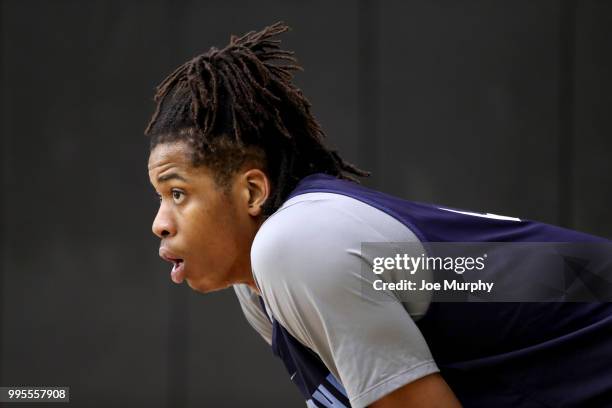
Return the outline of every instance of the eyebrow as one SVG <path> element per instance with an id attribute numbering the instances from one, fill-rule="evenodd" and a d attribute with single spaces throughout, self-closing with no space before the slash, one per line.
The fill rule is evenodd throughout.
<path id="1" fill-rule="evenodd" d="M 170 180 L 174 179 L 179 180 L 184 182 L 188 181 L 182 176 L 176 173 L 167 173 L 169 174 L 162 175 L 158 177 L 157 182 L 160 183 Z"/>

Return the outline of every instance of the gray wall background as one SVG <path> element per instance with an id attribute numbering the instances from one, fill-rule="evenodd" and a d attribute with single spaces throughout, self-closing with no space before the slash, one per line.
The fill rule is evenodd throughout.
<path id="1" fill-rule="evenodd" d="M 171 283 L 167 265 L 157 258 L 158 241 L 149 231 L 157 205 L 146 174 L 147 140 L 141 133 L 153 109 L 153 87 L 176 66 L 213 45 L 224 45 L 230 36 L 283 20 L 294 28 L 282 38 L 286 48 L 295 50 L 306 71 L 295 79 L 310 99 L 331 143 L 352 161 L 374 172 L 367 185 L 410 199 L 549 222 L 608 237 L 612 236 L 612 139 L 612 76 L 612 3 L 605 1 L 399 1 L 177 1 L 147 0 L 135 1 L 1 0 L 1 34 L 2 144 L 0 385 L 70 385 L 73 407 L 185 407 L 304 406 L 300 397 L 265 344 L 247 324 L 231 291 L 203 296 Z"/>

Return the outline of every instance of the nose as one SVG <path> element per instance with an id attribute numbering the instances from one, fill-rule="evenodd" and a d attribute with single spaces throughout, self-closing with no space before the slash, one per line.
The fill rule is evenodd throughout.
<path id="1" fill-rule="evenodd" d="M 176 228 L 175 223 L 169 211 L 165 210 L 163 205 L 161 205 L 153 222 L 152 227 L 152 232 L 160 238 L 165 238 L 176 234 Z"/>

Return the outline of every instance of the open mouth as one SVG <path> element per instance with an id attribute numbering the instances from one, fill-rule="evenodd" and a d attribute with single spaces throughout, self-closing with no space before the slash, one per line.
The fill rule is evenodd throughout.
<path id="1" fill-rule="evenodd" d="M 171 278 L 173 282 L 178 284 L 182 283 L 185 277 L 184 268 L 184 263 L 183 259 L 175 259 L 171 261 L 174 263 L 173 267 L 171 271 Z"/>
<path id="2" fill-rule="evenodd" d="M 171 272 L 171 278 L 174 283 L 179 284 L 183 282 L 185 278 L 185 264 L 184 259 L 176 257 L 168 252 L 165 248 L 160 248 L 159 253 L 160 257 L 169 262 L 173 264 Z"/>

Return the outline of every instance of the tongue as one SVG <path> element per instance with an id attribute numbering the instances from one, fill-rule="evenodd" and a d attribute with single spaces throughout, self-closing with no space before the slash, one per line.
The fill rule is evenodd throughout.
<path id="1" fill-rule="evenodd" d="M 179 263 L 175 263 L 173 268 L 171 272 L 171 278 L 173 282 L 177 284 L 181 284 L 183 281 L 185 277 L 184 268 L 184 262 L 177 262 Z"/>

